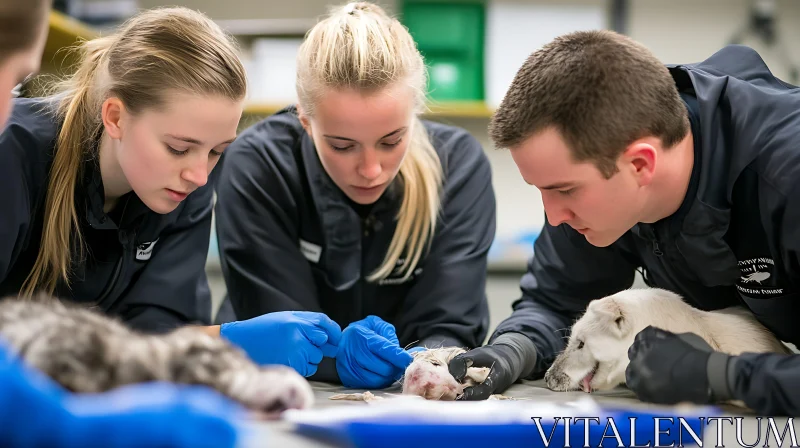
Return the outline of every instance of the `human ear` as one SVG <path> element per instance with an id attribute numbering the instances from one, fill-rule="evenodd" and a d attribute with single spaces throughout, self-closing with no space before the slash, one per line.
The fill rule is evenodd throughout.
<path id="1" fill-rule="evenodd" d="M 122 118 L 125 110 L 125 106 L 119 98 L 114 97 L 110 97 L 103 102 L 101 112 L 102 121 L 107 135 L 114 139 L 121 139 L 123 132 Z"/>
<path id="2" fill-rule="evenodd" d="M 655 173 L 658 156 L 658 152 L 654 143 L 648 139 L 641 139 L 632 143 L 627 147 L 622 156 L 623 165 L 631 172 L 639 185 L 644 186 L 651 183 Z"/>
<path id="3" fill-rule="evenodd" d="M 300 105 L 297 106 L 298 117 L 302 126 L 308 135 L 313 138 L 311 131 L 311 127 L 310 120 L 306 114 L 303 111 Z"/>

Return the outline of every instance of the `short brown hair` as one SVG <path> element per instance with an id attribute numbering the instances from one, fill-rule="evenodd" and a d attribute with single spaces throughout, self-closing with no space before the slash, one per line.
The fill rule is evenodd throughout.
<path id="1" fill-rule="evenodd" d="M 31 48 L 39 35 L 47 24 L 47 15 L 50 9 L 51 0 L 6 0 L 0 2 L 0 60 L 4 60 L 12 54 Z"/>
<path id="2" fill-rule="evenodd" d="M 623 35 L 607 30 L 572 32 L 557 38 L 529 56 L 513 80 L 501 104 L 489 125 L 489 134 L 495 145 L 502 148 L 512 147 L 546 128 L 554 127 L 560 133 L 571 150 L 573 159 L 579 162 L 592 161 L 607 179 L 617 171 L 616 161 L 627 145 L 641 137 L 652 136 L 659 137 L 667 148 L 673 146 L 686 136 L 689 128 L 688 115 L 674 82 L 666 67 L 644 46 Z"/>

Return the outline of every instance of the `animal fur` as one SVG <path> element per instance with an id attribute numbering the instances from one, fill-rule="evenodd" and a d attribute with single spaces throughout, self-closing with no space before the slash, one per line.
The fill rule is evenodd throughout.
<path id="1" fill-rule="evenodd" d="M 625 384 L 625 371 L 629 362 L 627 353 L 637 333 L 650 325 L 675 333 L 693 332 L 700 336 L 715 350 L 734 355 L 746 352 L 767 352 L 790 353 L 789 349 L 784 345 L 747 310 L 738 306 L 709 312 L 695 308 L 684 302 L 681 296 L 666 290 L 654 288 L 624 290 L 616 294 L 590 302 L 584 315 L 572 326 L 570 338 L 564 351 L 558 355 L 544 377 L 547 387 L 556 391 L 583 390 L 587 392 L 610 389 Z"/>
<path id="2" fill-rule="evenodd" d="M 78 306 L 64 304 L 48 296 L 41 296 L 31 301 L 8 297 L 0 301 L 0 336 L 9 347 L 29 364 L 40 370 L 70 391 L 86 393 L 107 391 L 123 385 L 153 381 L 206 385 L 269 418 L 289 408 L 303 409 L 313 404 L 313 393 L 308 382 L 291 368 L 282 366 L 259 367 L 242 351 L 221 338 L 210 336 L 191 326 L 177 329 L 165 335 L 146 335 L 133 331 L 115 319 Z"/>
<path id="3" fill-rule="evenodd" d="M 407 368 L 402 379 L 404 394 L 418 395 L 430 400 L 454 400 L 463 393 L 464 388 L 482 383 L 486 378 L 490 370 L 489 368 L 469 367 L 463 383 L 459 383 L 449 372 L 448 363 L 457 355 L 466 352 L 460 347 L 447 347 L 445 348 L 435 348 L 412 353 L 414 360 Z"/>

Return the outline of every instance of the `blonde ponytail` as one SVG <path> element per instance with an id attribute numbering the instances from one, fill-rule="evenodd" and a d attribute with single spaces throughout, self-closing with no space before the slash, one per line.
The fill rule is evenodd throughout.
<path id="1" fill-rule="evenodd" d="M 83 244 L 75 196 L 78 183 L 83 178 L 82 167 L 87 158 L 97 156 L 93 152 L 102 130 L 101 111 L 102 103 L 110 96 L 118 97 L 132 114 L 163 105 L 169 92 L 218 95 L 238 101 L 246 96 L 246 77 L 234 40 L 203 14 L 184 8 L 158 8 L 142 12 L 124 24 L 119 33 L 85 42 L 80 47 L 80 62 L 72 76 L 55 86 L 58 93 L 57 118 L 61 123 L 48 185 L 45 209 L 45 218 L 38 257 L 22 288 L 21 295 L 31 297 L 41 288 L 52 294 L 60 280 L 68 287 L 73 256 L 83 258 Z"/>
<path id="2" fill-rule="evenodd" d="M 298 53 L 296 86 L 301 110 L 309 117 L 313 116 L 315 102 L 327 88 L 349 88 L 371 93 L 389 87 L 398 82 L 406 83 L 416 94 L 416 113 L 422 113 L 425 108 L 427 76 L 423 59 L 407 29 L 398 21 L 390 17 L 379 6 L 366 2 L 355 2 L 335 10 L 309 32 Z M 413 273 L 434 236 L 440 205 L 441 186 L 443 176 L 441 163 L 422 122 L 415 117 L 407 154 L 400 167 L 398 177 L 403 186 L 403 196 L 395 232 L 386 255 L 381 265 L 366 278 L 370 281 L 378 281 L 392 274 L 401 274 L 405 280 Z"/>

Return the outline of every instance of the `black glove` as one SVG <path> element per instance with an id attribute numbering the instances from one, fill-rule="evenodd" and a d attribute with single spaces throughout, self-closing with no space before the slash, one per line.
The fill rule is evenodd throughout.
<path id="1" fill-rule="evenodd" d="M 458 382 L 462 382 L 469 367 L 487 367 L 491 369 L 485 381 L 481 384 L 465 388 L 463 393 L 456 400 L 484 400 L 496 393 L 502 393 L 518 379 L 524 377 L 530 373 L 536 361 L 536 351 L 534 345 L 525 335 L 510 333 L 499 336 L 493 344 L 477 348 L 454 357 L 449 363 L 448 367 L 451 374 Z"/>
<path id="2" fill-rule="evenodd" d="M 706 404 L 730 398 L 727 384 L 727 367 L 729 356 L 715 351 L 699 336 L 693 333 L 685 333 L 677 334 L 649 326 L 638 334 L 628 351 L 630 362 L 626 370 L 626 385 L 634 392 L 640 400 L 660 404 L 674 404 L 680 402 L 691 402 L 697 404 Z"/>

